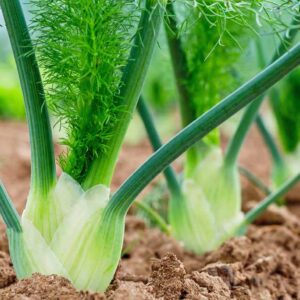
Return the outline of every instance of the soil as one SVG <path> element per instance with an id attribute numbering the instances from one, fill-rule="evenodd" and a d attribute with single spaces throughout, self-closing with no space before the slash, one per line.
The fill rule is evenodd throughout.
<path id="1" fill-rule="evenodd" d="M 297 212 L 299 196 L 296 190 L 288 195 L 289 205 L 285 208 L 271 207 L 247 232 L 246 236 L 236 237 L 223 244 L 218 250 L 199 256 L 186 252 L 179 243 L 154 228 L 148 228 L 140 219 L 131 215 L 127 217 L 124 247 L 125 251 L 114 279 L 105 294 L 77 291 L 68 280 L 55 275 L 47 276 L 36 274 L 27 279 L 17 280 L 10 261 L 4 226 L 1 222 L 0 249 L 0 299 L 142 299 L 211 299 L 215 300 L 222 299 L 267 299 L 300 299 L 300 226 L 299 216 L 290 212 Z M 0 176 L 7 188 L 19 212 L 23 209 L 29 186 L 30 164 L 30 155 L 27 128 L 23 123 L 7 122 L 0 122 Z M 256 131 L 252 130 L 240 158 L 240 164 L 251 170 L 267 183 L 271 163 L 267 152 Z M 122 152 L 113 186 L 113 190 L 152 152 L 146 141 L 136 146 L 125 146 Z M 263 194 L 242 177 L 243 189 L 244 209 L 251 207 L 253 203 L 262 199 Z M 57 146 L 56 151 L 61 151 Z"/>

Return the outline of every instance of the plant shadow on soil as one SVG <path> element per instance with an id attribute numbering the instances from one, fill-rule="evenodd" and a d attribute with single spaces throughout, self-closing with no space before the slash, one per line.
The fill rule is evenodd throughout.
<path id="1" fill-rule="evenodd" d="M 250 227 L 246 236 L 233 238 L 221 246 L 218 250 L 199 256 L 186 252 L 179 243 L 154 228 L 149 228 L 137 217 L 129 215 L 126 222 L 124 249 L 130 249 L 122 259 L 114 279 L 105 294 L 76 291 L 69 281 L 59 276 L 43 276 L 35 273 L 31 278 L 17 281 L 9 256 L 4 224 L 1 223 L 0 248 L 0 299 L 140 299 L 210 299 L 214 300 L 223 299 L 300 299 L 300 221 L 297 215 L 300 206 L 299 187 L 288 195 L 288 208 L 271 207 L 256 223 Z M 0 175 L 14 200 L 20 213 L 23 209 L 29 185 L 30 167 L 30 156 L 27 130 L 25 124 L 10 122 L 0 122 L 0 138 L 4 143 L 0 150 Z M 242 153 L 240 163 L 265 180 L 269 176 L 270 162 L 267 151 L 256 131 L 252 130 Z M 136 146 L 125 146 L 121 155 L 113 188 L 117 187 L 151 152 L 149 145 L 144 142 Z M 242 177 L 243 191 L 243 209 L 247 210 L 264 196 L 246 180 Z"/>

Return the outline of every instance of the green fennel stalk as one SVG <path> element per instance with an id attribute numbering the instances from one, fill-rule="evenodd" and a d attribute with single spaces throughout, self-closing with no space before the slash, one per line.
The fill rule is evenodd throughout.
<path id="1" fill-rule="evenodd" d="M 292 154 L 297 152 L 297 148 L 299 144 L 300 138 L 300 124 L 298 116 L 300 111 L 300 107 L 298 99 L 299 91 L 299 77 L 300 73 L 299 70 L 296 70 L 290 74 L 278 87 L 273 89 L 270 93 L 270 101 L 274 116 L 276 121 L 278 136 L 284 152 L 286 155 Z"/>
<path id="2" fill-rule="evenodd" d="M 112 211 L 114 206 L 122 207 L 123 211 L 127 211 L 131 202 L 144 188 L 152 179 L 162 171 L 173 161 L 191 146 L 213 129 L 215 128 L 243 107 L 255 100 L 258 96 L 266 91 L 300 64 L 300 45 L 298 44 L 251 80 L 246 83 L 234 92 L 225 98 L 211 109 L 193 122 L 179 133 L 172 139 L 158 150 L 131 176 L 125 182 L 113 196 L 109 206 Z"/>
<path id="3" fill-rule="evenodd" d="M 45 97 L 41 78 L 30 38 L 20 4 L 18 0 L 7 1 L 1 0 L 0 5 L 4 16 L 14 55 L 20 79 L 25 105 L 29 128 L 31 152 L 31 193 L 36 195 L 41 198 L 46 196 L 55 183 L 56 177 L 54 155 L 50 125 L 47 108 L 45 105 Z"/>
<path id="4" fill-rule="evenodd" d="M 143 97 L 141 96 L 138 103 L 137 108 L 142 120 L 150 140 L 152 147 L 155 152 L 157 150 L 162 146 L 162 142 L 159 135 L 157 131 L 149 109 Z M 176 199 L 182 198 L 180 185 L 178 181 L 177 176 L 175 172 L 171 166 L 170 166 L 166 168 L 164 172 L 167 183 L 172 197 Z"/>
<path id="5" fill-rule="evenodd" d="M 245 220 L 241 226 L 242 229 L 245 226 L 249 225 L 263 213 L 270 204 L 284 196 L 291 188 L 292 187 L 299 182 L 300 178 L 300 173 L 298 174 L 297 174 L 286 182 L 275 192 L 271 194 L 265 199 L 261 202 L 253 209 L 248 212 L 245 216 Z"/>
<path id="6" fill-rule="evenodd" d="M 177 24 L 175 11 L 172 3 L 167 3 L 167 12 L 165 26 L 165 30 L 167 35 L 167 39 L 171 56 L 172 64 L 175 77 L 176 84 L 179 95 L 179 101 L 182 127 L 184 127 L 191 123 L 196 117 L 196 112 L 193 105 L 190 100 L 190 92 L 188 89 L 187 82 L 189 75 L 188 64 L 187 59 L 184 53 L 183 47 L 179 36 L 177 30 Z M 194 146 L 189 149 L 186 154 L 187 158 L 191 165 L 195 165 L 199 159 L 199 154 L 198 147 Z M 188 166 L 186 172 L 190 173 Z"/>
<path id="7" fill-rule="evenodd" d="M 247 169 L 241 166 L 239 166 L 239 173 L 249 180 L 249 181 L 266 195 L 268 195 L 272 192 L 271 191 L 267 185 L 262 182 L 263 181 Z"/>
<path id="8" fill-rule="evenodd" d="M 232 137 L 226 150 L 225 159 L 225 164 L 232 165 L 236 164 L 240 150 L 253 122 L 255 121 L 259 110 L 265 98 L 265 95 L 262 95 L 253 103 L 247 108 L 237 128 L 233 137 Z M 269 149 L 270 149 L 272 158 L 274 163 L 273 166 L 272 177 L 276 187 L 282 184 L 288 177 L 288 171 L 285 164 L 281 158 L 278 151 L 276 151 L 274 147 L 274 143 L 270 143 L 270 137 L 266 137 L 266 132 L 262 125 L 263 125 L 258 119 L 258 127 L 261 131 L 263 135 L 265 141 Z M 296 14 L 291 24 L 291 29 L 285 35 L 279 45 L 277 50 L 273 55 L 271 62 L 275 60 L 286 51 L 287 48 L 292 45 L 293 41 L 298 33 L 299 18 Z M 260 42 L 256 43 L 258 53 L 259 63 L 261 68 L 265 67 L 266 63 L 263 54 Z M 272 94 L 276 93 L 273 88 L 270 93 Z"/>
<path id="9" fill-rule="evenodd" d="M 267 128 L 265 123 L 261 115 L 259 113 L 256 118 L 256 124 L 270 152 L 274 165 L 278 165 L 278 169 L 283 169 L 284 162 L 281 154 L 271 134 Z"/>
<path id="10" fill-rule="evenodd" d="M 272 184 L 276 187 L 277 187 L 283 183 L 289 178 L 289 171 L 285 161 L 284 160 L 271 134 L 267 128 L 262 117 L 258 114 L 256 120 L 256 124 L 270 153 L 272 160 L 273 164 L 272 169 Z M 278 203 L 278 204 L 282 204 L 284 202 L 282 198 Z"/>

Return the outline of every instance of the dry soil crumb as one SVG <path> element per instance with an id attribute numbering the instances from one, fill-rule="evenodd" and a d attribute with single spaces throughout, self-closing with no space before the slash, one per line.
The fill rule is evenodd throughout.
<path id="1" fill-rule="evenodd" d="M 112 290 L 107 292 L 106 295 L 108 300 L 119 300 L 130 299 L 135 300 L 133 299 L 144 300 L 155 300 L 156 298 L 150 293 L 148 288 L 143 282 L 123 281 L 117 281 L 113 284 L 113 288 Z"/>
<path id="2" fill-rule="evenodd" d="M 184 277 L 186 273 L 182 262 L 178 260 L 174 254 L 168 254 L 160 260 L 154 261 L 152 265 L 152 273 L 150 277 L 149 285 L 154 295 L 158 298 L 164 297 L 166 299 L 179 299 L 182 293 L 184 282 Z"/>
<path id="3" fill-rule="evenodd" d="M 274 208 L 270 212 L 273 222 L 261 219 L 260 226 L 251 226 L 246 237 L 236 237 L 225 243 L 217 250 L 200 257 L 193 256 L 183 251 L 179 252 L 181 256 L 179 260 L 175 255 L 169 254 L 153 261 L 150 277 L 146 275 L 139 279 L 128 274 L 122 278 L 123 286 L 127 286 L 136 291 L 147 296 L 137 299 L 152 299 L 149 294 L 156 299 L 210 299 L 214 300 L 223 299 L 249 300 L 288 299 L 300 299 L 300 255 L 298 250 L 300 246 L 300 224 L 298 219 L 290 215 L 286 209 Z M 127 260 L 128 265 L 135 263 L 129 257 L 135 257 L 136 253 L 144 253 L 141 248 L 147 247 L 148 251 L 154 251 L 151 247 L 152 236 L 155 230 L 146 228 L 142 229 L 140 224 L 142 243 L 133 248 Z M 186 258 L 193 259 L 197 270 L 188 270 L 184 262 Z M 114 288 L 110 292 L 110 299 L 114 299 Z M 143 263 L 150 267 L 150 260 Z M 176 245 L 175 250 L 180 247 Z"/>
<path id="4" fill-rule="evenodd" d="M 79 292 L 75 290 L 75 289 L 68 280 L 62 277 L 54 275 L 49 276 L 45 276 L 38 274 L 34 274 L 32 277 L 18 281 L 17 283 L 13 284 L 6 288 L 0 290 L 0 299 L 5 300 L 41 300 L 39 299 L 46 300 L 98 300 L 105 299 L 103 295 L 99 294 L 92 294 L 85 292 Z"/>
<path id="5" fill-rule="evenodd" d="M 179 243 L 172 238 L 165 235 L 157 229 L 147 229 L 143 221 L 133 216 L 128 216 L 126 222 L 126 229 L 124 245 L 124 255 L 117 273 L 117 278 L 124 278 L 128 274 L 134 274 L 140 276 L 149 276 L 151 271 L 151 263 L 154 258 L 162 258 L 169 252 L 171 252 L 181 259 L 184 259 L 184 252 Z"/>
<path id="6" fill-rule="evenodd" d="M 221 278 L 216 276 L 212 276 L 206 273 L 194 272 L 185 278 L 184 290 L 184 294 L 186 299 L 199 299 L 204 300 L 208 299 L 211 300 L 215 300 L 230 299 L 230 291 L 229 287 L 225 284 Z"/>
<path id="7" fill-rule="evenodd" d="M 0 223 L 0 251 L 4 252 L 8 254 L 9 252 L 8 242 L 6 234 L 6 228 L 2 221 Z"/>
<path id="8" fill-rule="evenodd" d="M 5 252 L 1 252 L 0 250 L 0 289 L 8 286 L 16 281 L 16 276 L 11 263 L 10 258 Z"/>

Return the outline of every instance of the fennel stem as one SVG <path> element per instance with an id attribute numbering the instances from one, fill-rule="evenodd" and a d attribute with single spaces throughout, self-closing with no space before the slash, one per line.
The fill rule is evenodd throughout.
<path id="1" fill-rule="evenodd" d="M 135 201 L 134 204 L 136 207 L 137 208 L 141 210 L 159 227 L 161 231 L 165 233 L 166 235 L 170 235 L 170 229 L 168 225 L 162 217 L 152 208 L 143 201 Z"/>
<path id="2" fill-rule="evenodd" d="M 267 128 L 261 115 L 259 114 L 258 113 L 256 120 L 256 124 L 262 136 L 264 141 L 268 148 L 272 158 L 274 165 L 280 169 L 284 168 L 285 164 L 281 154 L 271 134 Z"/>
<path id="3" fill-rule="evenodd" d="M 271 194 L 264 200 L 259 203 L 256 207 L 251 210 L 246 214 L 242 225 L 241 226 L 242 228 L 248 225 L 249 225 L 259 217 L 266 209 L 270 205 L 278 200 L 286 194 L 293 186 L 299 182 L 300 178 L 300 173 L 299 173 L 287 181 L 277 190 Z"/>
<path id="4" fill-rule="evenodd" d="M 142 96 L 139 101 L 137 106 L 139 113 L 141 117 L 154 151 L 158 150 L 162 145 L 162 143 L 155 125 L 150 112 Z M 170 207 L 175 206 L 180 212 L 182 209 L 185 205 L 185 201 L 184 201 L 182 192 L 181 187 L 178 181 L 177 176 L 171 165 L 164 170 L 164 175 L 166 179 L 171 198 L 169 204 Z"/>
<path id="5" fill-rule="evenodd" d="M 167 40 L 169 48 L 175 79 L 176 84 L 179 95 L 179 104 L 182 126 L 184 127 L 188 125 L 196 119 L 197 115 L 195 109 L 192 104 L 191 97 L 186 84 L 185 81 L 188 80 L 189 75 L 187 59 L 183 49 L 181 41 L 178 33 L 176 15 L 174 8 L 173 3 L 168 3 L 166 7 L 167 15 L 165 18 L 166 20 L 165 25 L 165 29 L 167 36 Z M 192 173 L 194 166 L 196 166 L 200 158 L 199 156 L 199 152 L 196 145 L 187 150 L 186 155 L 186 173 L 188 174 Z"/>
<path id="6" fill-rule="evenodd" d="M 126 180 L 113 196 L 108 205 L 105 212 L 105 216 L 103 220 L 119 213 L 124 216 L 136 197 L 145 187 L 155 177 L 177 158 L 212 130 L 266 91 L 286 75 L 300 64 L 300 44 L 297 45 L 253 78 L 193 122 L 179 133 L 166 144 L 159 149 L 139 168 Z"/>
<path id="7" fill-rule="evenodd" d="M 227 147 L 225 156 L 224 163 L 230 167 L 236 164 L 241 148 L 246 137 L 251 127 L 253 121 L 255 121 L 258 112 L 264 99 L 264 95 L 261 95 L 258 99 L 249 105 L 244 113 L 242 118 L 239 123 L 238 127 L 236 130 Z M 286 52 L 287 48 L 292 44 L 298 31 L 298 26 L 300 22 L 299 16 L 295 16 L 291 24 L 291 29 L 288 34 L 285 35 L 276 51 L 273 56 L 271 63 L 273 62 Z M 259 56 L 259 62 L 262 68 L 264 68 L 266 64 L 263 59 L 262 52 Z M 258 51 L 261 52 L 261 47 L 258 47 Z"/>
<path id="8" fill-rule="evenodd" d="M 0 0 L 0 4 L 9 36 L 18 71 L 24 99 L 29 129 L 31 152 L 31 192 L 39 194 L 41 199 L 46 196 L 55 183 L 56 178 L 55 161 L 50 124 L 47 107 L 45 101 L 44 91 L 41 78 L 25 18 L 19 0 Z"/>
<path id="9" fill-rule="evenodd" d="M 22 230 L 18 214 L 3 185 L 1 181 L 0 182 L 0 214 L 2 217 L 8 229 L 12 229 L 18 232 L 21 232 Z"/>
<path id="10" fill-rule="evenodd" d="M 114 131 L 115 133 L 108 143 L 107 148 L 107 152 L 94 161 L 91 166 L 82 187 L 86 189 L 100 183 L 109 186 L 111 182 L 118 156 L 125 134 L 138 101 L 148 68 L 151 61 L 152 55 L 163 18 L 165 8 L 162 4 L 158 3 L 153 6 L 152 1 L 148 0 L 146 9 L 142 13 L 137 32 L 127 65 L 124 70 L 120 94 L 118 98 L 123 106 L 122 110 L 119 114 L 118 120 Z"/>
<path id="11" fill-rule="evenodd" d="M 271 191 L 264 183 L 261 179 L 244 167 L 240 166 L 238 168 L 240 174 L 246 178 L 259 189 L 266 195 L 268 195 L 272 192 Z"/>
<path id="12" fill-rule="evenodd" d="M 2 217 L 6 226 L 6 231 L 9 243 L 9 247 L 10 255 L 12 261 L 17 275 L 21 278 L 26 272 L 26 262 L 24 262 L 24 257 L 27 255 L 23 252 L 22 241 L 22 233 L 23 233 L 21 225 L 19 216 L 11 200 L 6 191 L 4 186 L 0 179 L 0 214 Z"/>
<path id="13" fill-rule="evenodd" d="M 224 165 L 230 168 L 235 166 L 242 146 L 248 133 L 250 128 L 256 117 L 256 115 L 261 105 L 264 100 L 265 95 L 263 94 L 250 104 L 246 109 L 244 113 L 232 138 L 227 146 L 225 155 L 224 160 Z"/>
<path id="14" fill-rule="evenodd" d="M 186 56 L 184 52 L 180 38 L 178 34 L 177 24 L 175 11 L 172 3 L 168 3 L 166 7 L 167 14 L 165 17 L 166 20 L 165 25 L 165 29 L 167 36 L 167 40 L 171 57 L 175 78 L 176 83 L 179 94 L 179 102 L 181 118 L 182 126 L 184 127 L 188 125 L 196 119 L 196 112 L 190 100 L 190 94 L 187 87 L 185 83 L 189 76 L 188 65 Z"/>
<path id="15" fill-rule="evenodd" d="M 268 130 L 265 124 L 263 119 L 260 114 L 258 114 L 256 120 L 256 124 L 265 143 L 270 153 L 273 162 L 272 171 L 272 175 L 273 183 L 275 183 L 275 187 L 276 187 L 282 183 L 284 183 L 289 177 L 289 171 L 273 138 L 271 134 Z M 282 205 L 285 204 L 285 200 L 280 198 L 277 202 L 278 205 Z"/>
<path id="16" fill-rule="evenodd" d="M 162 142 L 157 130 L 149 109 L 143 97 L 141 96 L 137 106 L 138 111 L 151 143 L 154 151 L 158 150 L 162 146 Z M 172 166 L 168 166 L 164 171 L 164 173 L 171 196 L 175 199 L 182 197 L 181 189 L 180 185 L 178 181 L 177 176 Z"/>

